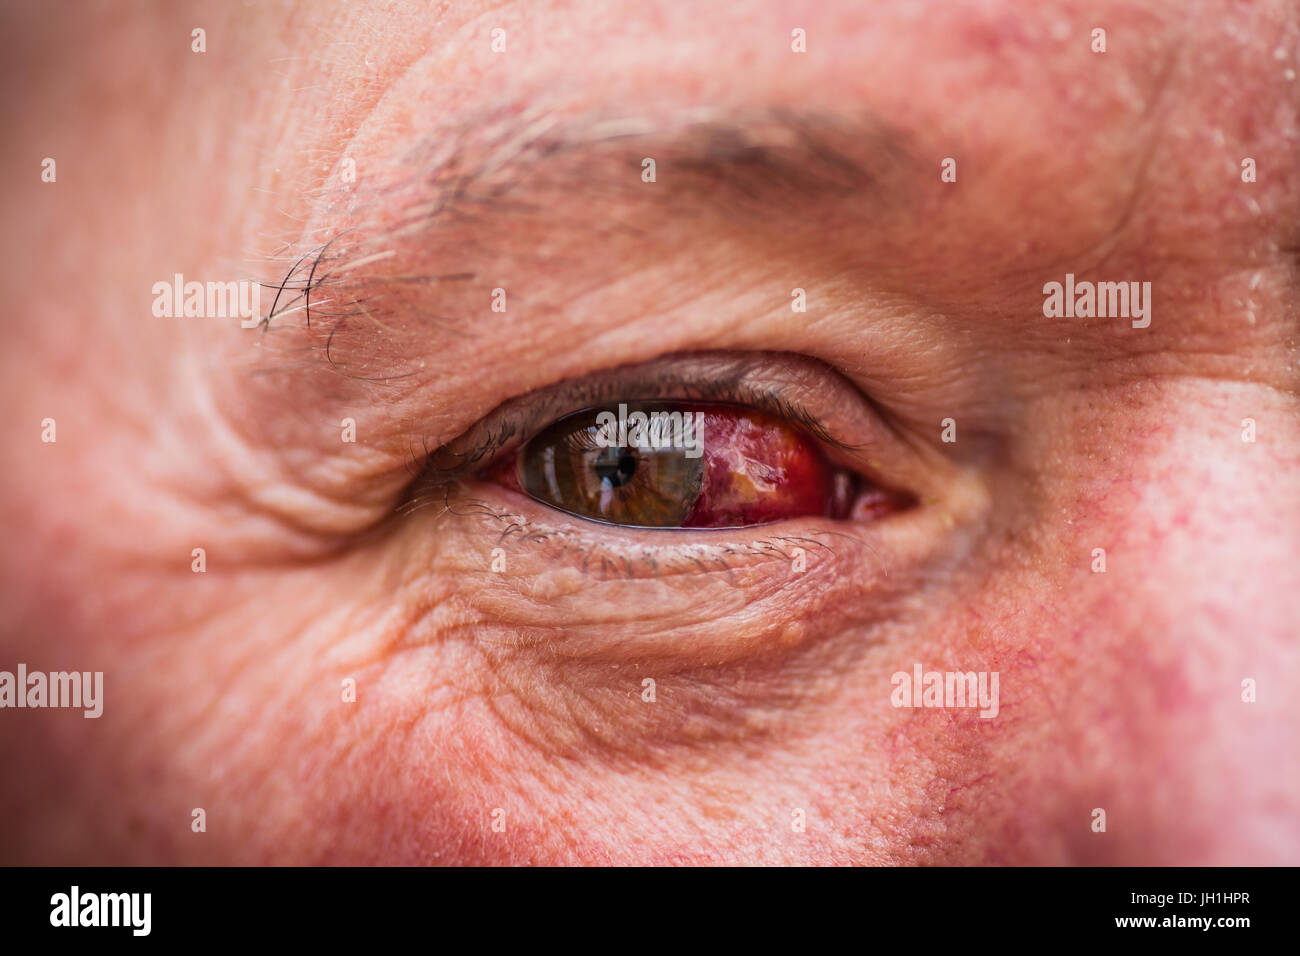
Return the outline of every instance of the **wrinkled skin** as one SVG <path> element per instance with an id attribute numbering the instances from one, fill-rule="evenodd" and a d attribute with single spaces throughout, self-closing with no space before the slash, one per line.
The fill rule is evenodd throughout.
<path id="1" fill-rule="evenodd" d="M 5 12 L 4 302 L 0 668 L 103 670 L 105 714 L 0 711 L 0 860 L 31 863 L 1300 863 L 1300 613 L 1299 13 L 1294 3 L 877 3 L 860 12 L 785 4 L 437 5 L 158 6 L 155 16 L 32 4 Z M 917 496 L 917 506 L 882 519 L 842 524 L 806 517 L 738 531 L 629 531 L 574 520 L 468 473 L 424 496 L 409 487 L 421 461 L 509 401 L 632 365 L 696 381 L 739 375 L 813 406 L 858 466 Z M 839 198 L 712 188 L 659 136 L 698 106 L 725 117 L 805 112 L 842 131 L 834 147 L 875 172 L 866 187 Z M 400 210 L 421 200 L 415 168 L 454 141 L 480 172 L 489 164 L 493 120 L 652 119 L 648 132 L 610 143 L 505 163 L 514 186 L 468 213 L 396 235 Z M 334 264 L 389 249 L 319 294 L 366 301 L 325 352 L 328 304 L 308 329 L 300 310 L 257 330 L 224 319 L 153 317 L 153 282 L 254 277 L 277 286 L 297 257 L 348 229 Z M 1000 673 L 1000 713 L 891 707 L 891 675 L 912 666 Z M 1042 286 L 1067 274 L 1152 283 L 1152 320 L 1044 317 Z M 468 279 L 400 284 L 393 277 L 455 273 Z M 808 542 L 806 572 L 792 571 L 794 538 Z M 642 183 L 640 156 L 660 158 L 656 183 Z M 57 183 L 40 182 L 44 156 L 57 158 Z M 792 288 L 807 290 L 808 312 L 791 312 Z M 493 288 L 509 290 L 507 312 L 490 309 Z M 207 53 L 190 51 L 192 28 L 205 28 Z M 1107 29 L 1106 53 L 1089 50 L 1095 26 Z M 57 443 L 40 442 L 45 417 L 57 420 Z M 792 28 L 806 30 L 807 53 L 791 52 Z"/>

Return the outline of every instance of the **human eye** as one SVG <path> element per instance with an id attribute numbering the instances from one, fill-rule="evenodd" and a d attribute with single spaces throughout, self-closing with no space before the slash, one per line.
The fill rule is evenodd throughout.
<path id="1" fill-rule="evenodd" d="M 641 654 L 716 665 L 782 642 L 813 643 L 821 633 L 847 635 L 888 616 L 933 564 L 960 556 L 958 527 L 979 504 L 953 466 L 931 448 L 905 439 L 855 385 L 821 361 L 791 353 L 687 353 L 585 374 L 506 400 L 457 437 L 431 448 L 396 517 L 397 552 L 424 601 L 455 607 L 455 617 L 480 647 L 507 646 L 554 658 L 637 660 Z M 621 405 L 625 425 L 634 412 L 704 416 L 699 458 L 687 457 L 693 446 L 638 449 L 629 457 L 617 431 Z"/>
<path id="2" fill-rule="evenodd" d="M 649 528 L 737 528 L 814 515 L 843 521 L 856 509 L 873 508 L 878 513 L 904 504 L 901 496 L 873 487 L 849 469 L 834 465 L 819 442 L 800 426 L 747 404 L 732 402 L 664 401 L 621 401 L 568 414 L 544 426 L 483 476 L 568 514 L 610 524 Z"/>
<path id="3" fill-rule="evenodd" d="M 905 480 L 889 480 L 885 463 L 901 451 L 889 445 L 889 432 L 854 387 L 820 363 L 795 355 L 736 356 L 704 354 L 678 356 L 590 375 L 505 402 L 459 438 L 431 453 L 413 506 L 426 503 L 431 492 L 486 486 L 582 521 L 590 538 L 605 532 L 591 524 L 642 530 L 737 530 L 805 519 L 839 523 L 880 519 L 916 505 Z"/>

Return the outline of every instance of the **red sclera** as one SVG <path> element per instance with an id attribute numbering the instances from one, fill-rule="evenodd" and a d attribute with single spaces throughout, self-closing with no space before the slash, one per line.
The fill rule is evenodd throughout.
<path id="1" fill-rule="evenodd" d="M 750 408 L 684 404 L 682 408 L 704 412 L 703 442 L 704 486 L 683 527 L 736 527 L 812 515 L 830 516 L 834 470 L 817 444 L 799 429 Z"/>

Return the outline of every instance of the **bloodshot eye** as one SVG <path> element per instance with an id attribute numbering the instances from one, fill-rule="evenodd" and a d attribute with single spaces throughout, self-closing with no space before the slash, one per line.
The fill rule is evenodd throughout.
<path id="1" fill-rule="evenodd" d="M 840 519 L 882 506 L 886 493 L 866 488 L 856 475 L 831 464 L 817 442 L 799 428 L 747 406 L 721 403 L 654 401 L 587 409 L 558 419 L 531 438 L 514 455 L 492 467 L 482 476 L 569 514 L 610 524 L 649 528 L 735 528 L 800 517 L 817 516 Z"/>

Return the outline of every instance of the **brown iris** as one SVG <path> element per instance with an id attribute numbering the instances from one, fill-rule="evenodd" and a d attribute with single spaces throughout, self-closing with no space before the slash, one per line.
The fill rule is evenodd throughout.
<path id="1" fill-rule="evenodd" d="M 645 443 L 616 443 L 634 437 L 597 425 L 598 410 L 587 410 L 558 420 L 531 439 L 519 455 L 518 476 L 522 490 L 538 500 L 576 515 L 617 524 L 652 527 L 683 527 L 704 483 L 704 458 L 697 453 L 693 458 L 689 448 L 673 447 L 670 440 L 660 447 Z M 647 416 L 673 411 L 669 405 L 639 404 L 625 406 L 630 414 L 639 412 Z"/>

